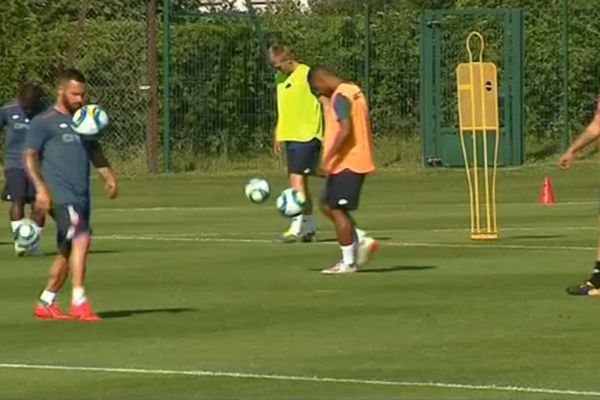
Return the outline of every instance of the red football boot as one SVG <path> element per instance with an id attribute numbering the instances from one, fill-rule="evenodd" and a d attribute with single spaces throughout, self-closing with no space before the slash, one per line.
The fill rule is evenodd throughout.
<path id="1" fill-rule="evenodd" d="M 56 320 L 68 320 L 72 318 L 68 315 L 64 314 L 60 309 L 57 304 L 52 304 L 48 306 L 44 306 L 38 303 L 35 307 L 33 315 L 38 319 L 49 320 L 55 319 Z"/>
<path id="2" fill-rule="evenodd" d="M 79 305 L 72 305 L 70 311 L 70 315 L 73 319 L 77 319 L 81 321 L 90 322 L 96 322 L 101 321 L 101 318 L 92 311 L 91 304 L 87 301 Z"/>

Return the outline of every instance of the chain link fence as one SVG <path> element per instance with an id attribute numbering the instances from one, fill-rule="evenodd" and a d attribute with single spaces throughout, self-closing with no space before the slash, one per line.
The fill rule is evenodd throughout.
<path id="1" fill-rule="evenodd" d="M 48 104 L 53 104 L 56 88 L 56 72 L 73 62 L 86 76 L 88 83 L 88 102 L 101 104 L 111 116 L 110 128 L 102 143 L 112 162 L 126 167 L 133 172 L 146 172 L 146 159 L 145 136 L 148 124 L 147 59 L 146 21 L 103 21 L 89 20 L 85 25 L 74 53 L 75 60 L 66 60 L 74 44 L 73 33 L 75 29 L 75 23 L 60 24 L 45 32 L 45 40 L 48 44 L 37 52 L 26 52 L 17 56 L 0 57 L 0 98 L 3 104 L 15 98 L 21 82 L 32 80 L 41 84 L 48 95 Z"/>
<path id="2" fill-rule="evenodd" d="M 276 117 L 274 75 L 265 58 L 264 49 L 267 44 L 282 41 L 292 45 L 300 59 L 310 65 L 323 64 L 332 68 L 342 76 L 361 85 L 370 102 L 375 135 L 379 138 L 401 138 L 418 143 L 420 136 L 421 39 L 419 27 L 422 5 L 387 7 L 371 10 L 362 6 L 333 15 L 272 7 L 254 16 L 250 13 L 201 13 L 196 9 L 179 6 L 169 22 L 171 37 L 165 44 L 170 47 L 170 73 L 164 79 L 170 104 L 161 103 L 161 119 L 170 121 L 160 132 L 168 143 L 162 155 L 172 154 L 172 171 L 197 169 L 199 160 L 215 157 L 240 158 L 264 154 L 269 150 Z M 559 151 L 592 118 L 600 84 L 600 61 L 596 59 L 600 21 L 595 16 L 600 0 L 552 0 L 540 5 L 517 0 L 494 1 L 497 7 L 523 7 L 525 11 L 525 130 L 530 159 L 542 158 Z M 111 115 L 111 129 L 104 142 L 110 157 L 137 172 L 146 172 L 146 138 L 149 116 L 147 20 L 140 14 L 109 19 L 91 16 L 84 23 L 76 50 L 76 65 L 88 76 L 90 100 L 104 106 Z M 24 19 L 13 45 L 0 48 L 0 99 L 4 102 L 14 99 L 20 82 L 30 78 L 41 82 L 49 94 L 53 96 L 55 72 L 69 63 L 68 56 L 73 45 L 76 22 L 63 22 L 50 26 L 36 26 L 34 20 Z M 452 84 L 454 63 L 464 59 L 464 50 L 445 48 L 444 73 Z M 498 27 L 481 20 L 490 52 L 499 51 L 503 44 L 496 41 Z M 456 121 L 455 107 L 451 105 L 443 109 L 446 121 Z M 477 7 L 490 1 L 463 0 L 460 7 Z M 449 43 L 462 43 L 460 23 Z M 453 85 L 443 89 L 452 98 Z M 500 86 L 503 78 L 502 63 L 500 59 Z M 159 50 L 159 62 L 165 53 L 162 46 Z M 487 53 L 487 59 L 496 59 L 495 54 Z"/>

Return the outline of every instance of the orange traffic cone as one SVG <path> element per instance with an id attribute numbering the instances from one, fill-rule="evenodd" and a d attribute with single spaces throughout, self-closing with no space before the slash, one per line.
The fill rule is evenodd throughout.
<path id="1" fill-rule="evenodd" d="M 540 200 L 539 199 L 540 204 L 548 206 L 555 204 L 556 201 L 553 189 L 551 180 L 549 177 L 545 177 L 541 193 Z"/>

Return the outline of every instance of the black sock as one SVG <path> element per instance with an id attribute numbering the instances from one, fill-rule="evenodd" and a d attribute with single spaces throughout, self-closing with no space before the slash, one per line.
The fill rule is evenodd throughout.
<path id="1" fill-rule="evenodd" d="M 595 267 L 591 276 L 589 280 L 589 282 L 593 284 L 596 288 L 600 288 L 600 261 L 596 261 L 595 263 Z"/>

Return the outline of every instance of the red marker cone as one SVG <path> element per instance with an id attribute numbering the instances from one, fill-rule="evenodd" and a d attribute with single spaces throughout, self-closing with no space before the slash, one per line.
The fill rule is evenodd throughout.
<path id="1" fill-rule="evenodd" d="M 545 177 L 541 193 L 540 200 L 539 199 L 540 204 L 548 206 L 555 204 L 556 202 L 551 180 L 549 177 Z"/>

